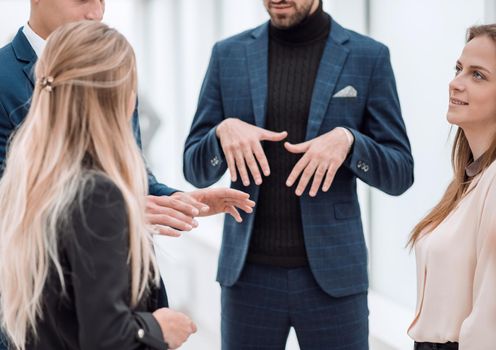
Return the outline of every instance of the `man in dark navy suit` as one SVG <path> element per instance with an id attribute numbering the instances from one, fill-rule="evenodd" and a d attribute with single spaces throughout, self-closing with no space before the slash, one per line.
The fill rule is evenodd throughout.
<path id="1" fill-rule="evenodd" d="M 79 20 L 102 20 L 106 3 L 102 0 L 90 0 L 86 1 L 72 0 L 31 0 L 31 13 L 29 22 L 20 29 L 12 42 L 0 50 L 0 177 L 3 170 L 9 139 L 13 132 L 23 121 L 29 109 L 29 103 L 33 90 L 35 78 L 33 74 L 34 65 L 41 54 L 45 45 L 45 41 L 49 34 L 62 24 Z M 168 187 L 158 182 L 150 171 L 149 178 L 148 215 L 159 233 L 169 235 L 179 235 L 178 230 L 189 231 L 197 224 L 193 218 L 203 206 L 191 196 Z M 132 121 L 137 141 L 141 146 L 138 114 L 135 110 Z"/>
<path id="2" fill-rule="evenodd" d="M 290 327 L 294 327 L 301 349 L 368 350 L 367 258 L 356 188 L 356 178 L 391 195 L 400 195 L 413 184 L 413 161 L 397 94 L 388 48 L 377 41 L 343 28 L 323 10 L 320 0 L 263 0 L 271 21 L 217 43 L 214 47 L 199 99 L 198 107 L 184 150 L 184 175 L 196 187 L 206 187 L 216 182 L 228 170 L 235 188 L 245 188 L 257 202 L 256 212 L 239 225 L 226 217 L 217 278 L 222 288 L 222 349 L 227 350 L 260 349 L 284 349 Z"/>
<path id="3" fill-rule="evenodd" d="M 33 74 L 36 61 L 43 51 L 47 37 L 57 28 L 66 23 L 81 20 L 102 20 L 105 8 L 105 0 L 31 0 L 31 13 L 28 23 L 21 27 L 11 43 L 0 49 L 0 177 L 3 171 L 9 140 L 15 130 L 23 121 L 29 109 L 30 100 L 34 88 L 35 78 Z M 158 182 L 149 170 L 149 194 L 147 198 L 147 217 L 149 222 L 160 235 L 179 236 L 181 231 L 189 231 L 197 226 L 195 216 L 206 216 L 229 211 L 237 220 L 241 220 L 236 208 L 243 205 L 246 209 L 247 200 L 243 193 L 224 189 L 210 189 L 186 193 L 178 191 Z M 140 133 L 138 115 L 136 109 L 132 121 L 137 143 L 141 146 Z M 167 301 L 164 288 L 160 305 L 167 306 Z M 173 325 L 175 317 L 180 317 L 175 313 L 171 312 L 170 320 Z M 0 350 L 4 350 L 4 342 L 0 332 Z"/>

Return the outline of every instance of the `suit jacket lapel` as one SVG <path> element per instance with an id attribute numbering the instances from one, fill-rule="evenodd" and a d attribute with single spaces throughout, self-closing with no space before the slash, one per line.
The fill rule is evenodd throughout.
<path id="1" fill-rule="evenodd" d="M 23 71 L 34 88 L 34 65 L 37 61 L 37 57 L 35 52 L 24 34 L 21 27 L 18 32 L 14 38 L 12 42 L 12 46 L 17 59 L 24 64 Z"/>
<path id="2" fill-rule="evenodd" d="M 27 62 L 23 69 L 25 75 L 27 76 L 33 87 L 34 89 L 34 67 L 35 61 L 33 62 Z"/>
<path id="3" fill-rule="evenodd" d="M 268 35 L 268 22 L 253 31 L 252 35 L 254 39 L 251 43 L 246 46 L 246 52 L 249 74 L 250 85 L 253 107 L 255 121 L 256 125 L 263 128 L 265 125 L 265 119 L 268 84 Z"/>
<path id="4" fill-rule="evenodd" d="M 332 96 L 335 90 L 336 85 L 349 53 L 349 50 L 342 44 L 348 40 L 349 36 L 345 29 L 341 27 L 338 23 L 332 21 L 330 34 L 323 53 L 313 91 L 306 134 L 306 141 L 316 137 L 320 128 Z"/>

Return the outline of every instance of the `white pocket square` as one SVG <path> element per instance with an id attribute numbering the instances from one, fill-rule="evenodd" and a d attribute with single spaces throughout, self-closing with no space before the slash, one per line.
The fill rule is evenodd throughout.
<path id="1" fill-rule="evenodd" d="M 333 95 L 334 98 L 350 98 L 357 97 L 357 90 L 352 86 L 350 85 L 342 89 Z"/>

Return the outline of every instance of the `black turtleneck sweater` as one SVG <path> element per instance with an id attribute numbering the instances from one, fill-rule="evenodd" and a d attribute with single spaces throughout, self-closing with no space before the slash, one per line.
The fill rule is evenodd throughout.
<path id="1" fill-rule="evenodd" d="M 323 11 L 321 4 L 318 10 L 299 24 L 288 29 L 279 29 L 271 25 L 269 32 L 269 70 L 267 111 L 265 128 L 274 131 L 288 131 L 288 141 L 294 144 L 304 142 L 312 94 L 321 58 L 330 31 L 331 17 Z M 263 146 L 272 172 L 261 185 L 248 257 L 248 262 L 284 267 L 296 267 L 308 265 L 304 240 L 299 197 L 294 194 L 298 181 L 291 189 L 284 184 L 294 166 L 301 156 L 292 154 L 285 150 L 282 142 L 266 142 Z"/>

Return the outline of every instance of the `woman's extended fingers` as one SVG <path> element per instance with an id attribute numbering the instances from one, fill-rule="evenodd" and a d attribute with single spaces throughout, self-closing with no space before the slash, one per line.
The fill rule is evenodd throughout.
<path id="1" fill-rule="evenodd" d="M 179 201 L 183 203 L 185 203 L 197 209 L 198 211 L 196 215 L 193 216 L 196 216 L 200 215 L 200 212 L 207 212 L 209 209 L 207 204 L 203 203 L 192 196 L 188 193 L 182 192 L 177 192 L 173 194 L 172 193 L 171 198 L 172 198 Z"/>
<path id="2" fill-rule="evenodd" d="M 255 202 L 247 199 L 245 200 L 238 200 L 234 199 L 232 200 L 228 199 L 226 200 L 225 201 L 225 205 L 233 206 L 242 210 L 246 212 L 247 213 L 252 213 L 253 211 L 253 207 L 255 206 Z"/>
<path id="3" fill-rule="evenodd" d="M 227 206 L 225 210 L 225 212 L 232 216 L 238 223 L 241 223 L 242 221 L 242 219 L 237 209 L 233 206 Z"/>
<path id="4" fill-rule="evenodd" d="M 221 200 L 226 204 L 224 205 L 233 206 L 242 210 L 247 213 L 253 213 L 253 208 L 256 204 L 255 202 L 249 199 L 249 194 L 242 191 L 237 190 L 228 188 L 224 189 L 217 189 L 222 191 L 220 195 L 223 197 L 218 199 Z"/>
<path id="5" fill-rule="evenodd" d="M 237 204 L 233 204 L 233 206 L 244 211 L 245 213 L 250 214 L 253 212 L 253 206 L 243 205 L 244 204 L 235 203 Z"/>
<path id="6" fill-rule="evenodd" d="M 223 189 L 214 189 L 217 191 L 221 191 L 219 194 L 224 198 L 231 200 L 242 200 L 249 199 L 250 195 L 248 193 L 238 190 L 229 188 L 225 188 Z"/>

